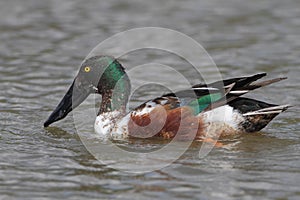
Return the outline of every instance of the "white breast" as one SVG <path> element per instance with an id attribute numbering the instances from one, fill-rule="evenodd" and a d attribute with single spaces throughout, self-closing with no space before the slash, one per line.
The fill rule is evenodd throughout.
<path id="1" fill-rule="evenodd" d="M 101 115 L 97 116 L 95 122 L 94 126 L 95 132 L 101 136 L 105 137 L 114 138 L 118 138 L 122 137 L 123 138 L 127 136 L 128 134 L 127 126 L 129 119 L 130 115 L 128 115 L 122 118 L 120 118 L 121 114 L 119 111 L 111 111 L 113 112 L 102 113 Z"/>

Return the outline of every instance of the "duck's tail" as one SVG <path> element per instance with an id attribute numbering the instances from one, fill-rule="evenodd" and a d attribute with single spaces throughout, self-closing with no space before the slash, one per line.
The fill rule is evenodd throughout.
<path id="1" fill-rule="evenodd" d="M 286 110 L 290 107 L 292 107 L 291 105 L 287 104 L 285 105 L 274 106 L 266 108 L 265 108 L 258 110 L 250 112 L 244 113 L 243 116 L 250 116 L 261 115 L 278 114 Z"/>
<path id="2" fill-rule="evenodd" d="M 255 132 L 259 131 L 269 124 L 278 114 L 284 111 L 290 107 L 292 106 L 288 105 L 281 105 L 279 106 L 274 106 L 250 112 L 244 113 L 243 116 L 246 119 L 242 124 L 243 129 L 247 132 Z"/>
<path id="3" fill-rule="evenodd" d="M 251 91 L 271 84 L 287 79 L 287 77 L 281 77 L 263 81 L 258 82 L 254 82 L 261 78 L 267 75 L 265 74 L 267 73 L 261 73 L 252 76 L 246 77 L 235 78 L 224 80 L 223 81 L 225 93 L 225 95 L 217 101 L 211 103 L 204 111 L 210 110 L 217 107 L 225 105 L 245 94 Z M 220 81 L 208 85 L 208 86 L 212 87 L 216 86 L 220 84 Z"/>
<path id="4" fill-rule="evenodd" d="M 288 109 L 292 105 L 279 105 L 271 104 L 260 101 L 254 99 L 239 97 L 228 104 L 231 106 L 241 114 L 244 119 L 240 125 L 245 132 L 255 132 L 260 130 L 266 126 L 270 121 L 280 113 Z"/>

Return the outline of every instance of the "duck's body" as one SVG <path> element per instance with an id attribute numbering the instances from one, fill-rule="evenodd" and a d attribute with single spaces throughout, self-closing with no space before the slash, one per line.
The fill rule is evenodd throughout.
<path id="1" fill-rule="evenodd" d="M 158 137 L 168 139 L 175 137 L 180 140 L 190 139 L 201 140 L 206 137 L 214 138 L 222 136 L 226 136 L 259 131 L 263 128 L 277 115 L 284 110 L 288 108 L 288 105 L 278 106 L 247 98 L 240 97 L 225 105 L 203 112 L 195 114 L 193 108 L 189 106 L 170 107 L 169 102 L 169 97 L 161 97 L 163 103 L 158 103 L 152 100 L 145 103 L 125 115 L 120 111 L 105 112 L 97 116 L 95 122 L 95 132 L 101 135 L 116 139 L 131 137 L 143 138 Z M 173 101 L 173 97 L 170 99 Z"/>
<path id="2" fill-rule="evenodd" d="M 116 138 L 136 137 L 143 138 L 158 137 L 167 139 L 171 138 L 186 139 L 201 139 L 205 137 L 216 137 L 246 132 L 254 132 L 262 129 L 277 115 L 288 108 L 288 105 L 280 106 L 259 101 L 252 99 L 240 97 L 242 95 L 250 91 L 272 83 L 277 82 L 286 78 L 280 78 L 254 83 L 254 82 L 267 74 L 263 73 L 247 77 L 229 79 L 209 84 L 199 84 L 194 86 L 189 89 L 167 94 L 144 103 L 127 114 L 125 110 L 130 90 L 130 83 L 125 70 L 118 61 L 113 58 L 106 56 L 97 56 L 89 59 L 84 62 L 79 73 L 73 83 L 71 87 L 61 102 L 43 126 L 46 126 L 65 117 L 70 111 L 81 103 L 92 92 L 102 94 L 102 101 L 99 113 L 95 122 L 95 131 L 100 135 Z"/>
<path id="3" fill-rule="evenodd" d="M 229 106 L 224 106 L 217 108 L 213 111 L 209 111 L 202 114 L 194 115 L 192 109 L 186 106 L 173 109 L 167 110 L 162 106 L 157 106 L 147 113 L 141 110 L 141 114 L 135 111 L 129 113 L 123 117 L 120 118 L 120 112 L 114 111 L 101 114 L 96 118 L 95 125 L 95 132 L 101 135 L 104 135 L 114 139 L 132 137 L 143 138 L 160 137 L 166 139 L 174 138 L 176 136 L 179 140 L 192 139 L 201 139 L 205 137 L 213 137 L 222 136 L 240 133 L 244 131 L 240 123 L 245 120 L 240 113 L 236 112 Z"/>

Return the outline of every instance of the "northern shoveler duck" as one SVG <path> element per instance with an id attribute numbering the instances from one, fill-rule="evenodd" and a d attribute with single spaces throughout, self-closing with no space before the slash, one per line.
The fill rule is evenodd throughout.
<path id="1" fill-rule="evenodd" d="M 276 116 L 287 109 L 290 105 L 277 105 L 267 103 L 253 99 L 241 97 L 240 96 L 247 93 L 252 90 L 286 79 L 286 77 L 273 79 L 259 82 L 254 82 L 267 74 L 262 73 L 246 77 L 233 78 L 216 82 L 209 84 L 201 84 L 195 85 L 189 89 L 167 94 L 144 103 L 126 114 L 126 106 L 130 92 L 130 81 L 123 67 L 118 60 L 108 56 L 94 56 L 84 61 L 77 76 L 74 80 L 71 86 L 61 101 L 44 124 L 45 128 L 56 121 L 63 119 L 70 112 L 87 98 L 90 93 L 102 94 L 102 100 L 99 112 L 95 122 L 95 131 L 99 134 L 114 138 L 137 137 L 147 138 L 152 137 L 170 138 L 191 139 L 202 140 L 200 139 L 234 134 L 246 132 L 247 133 L 259 131 L 263 128 Z"/>

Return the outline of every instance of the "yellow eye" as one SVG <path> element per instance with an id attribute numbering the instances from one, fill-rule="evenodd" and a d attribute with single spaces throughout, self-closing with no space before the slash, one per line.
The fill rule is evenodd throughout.
<path id="1" fill-rule="evenodd" d="M 88 66 L 84 68 L 85 73 L 86 72 L 90 72 L 90 66 L 89 68 Z"/>

